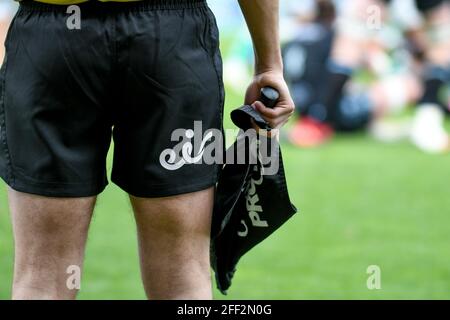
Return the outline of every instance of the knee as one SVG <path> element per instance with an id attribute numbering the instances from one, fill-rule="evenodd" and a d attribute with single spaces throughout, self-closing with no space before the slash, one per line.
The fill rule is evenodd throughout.
<path id="1" fill-rule="evenodd" d="M 20 298 L 31 297 L 34 299 L 71 299 L 75 297 L 80 286 L 81 276 L 81 271 L 83 260 L 83 246 L 71 243 L 64 238 L 48 236 L 36 236 L 27 240 L 21 239 L 20 243 L 16 243 L 13 289 L 13 298 Z M 53 230 L 52 232 L 61 232 Z"/>
<path id="2" fill-rule="evenodd" d="M 48 300 L 71 299 L 75 298 L 80 288 L 81 272 L 75 273 L 67 272 L 71 270 L 61 265 L 57 265 L 50 263 L 40 262 L 42 263 L 28 264 L 16 263 L 13 285 L 12 296 L 12 300 Z"/>

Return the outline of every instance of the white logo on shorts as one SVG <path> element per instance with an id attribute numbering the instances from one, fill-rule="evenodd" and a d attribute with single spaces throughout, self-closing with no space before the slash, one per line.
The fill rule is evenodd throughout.
<path id="1" fill-rule="evenodd" d="M 220 155 L 221 153 L 219 149 L 222 145 L 221 141 L 222 137 L 220 130 L 214 129 L 209 130 L 203 135 L 201 121 L 194 121 L 194 130 L 190 129 L 178 129 L 173 132 L 171 137 L 171 141 L 181 141 L 173 149 L 165 149 L 160 155 L 160 162 L 163 167 L 168 170 L 177 170 L 186 164 L 194 164 L 203 163 L 203 161 L 208 164 L 214 163 L 214 154 Z M 207 147 L 207 143 L 213 140 L 221 143 L 208 144 L 212 147 Z M 205 152 L 207 152 L 207 157 L 205 156 Z"/>
<path id="2" fill-rule="evenodd" d="M 188 129 L 180 128 L 173 131 L 171 135 L 171 141 L 178 142 L 173 148 L 168 148 L 162 151 L 159 157 L 161 166 L 167 170 L 174 171 L 179 169 L 188 164 L 204 164 L 208 165 L 219 164 L 255 164 L 259 163 L 264 167 L 260 170 L 262 175 L 272 175 L 277 173 L 279 168 L 279 145 L 277 139 L 272 139 L 263 134 L 258 134 L 255 129 L 241 130 L 225 130 L 225 136 L 235 136 L 237 148 L 229 148 L 224 155 L 224 143 L 225 139 L 221 129 L 209 129 L 203 132 L 202 127 L 202 121 L 194 121 L 194 129 Z"/>

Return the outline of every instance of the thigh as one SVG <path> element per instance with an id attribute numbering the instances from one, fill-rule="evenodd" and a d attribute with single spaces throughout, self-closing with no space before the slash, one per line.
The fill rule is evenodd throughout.
<path id="1" fill-rule="evenodd" d="M 214 189 L 212 188 L 206 190 L 187 194 L 163 198 L 144 198 L 130 197 L 135 214 L 137 225 L 139 238 L 141 247 L 151 248 L 148 253 L 160 255 L 162 253 L 167 253 L 167 255 L 175 255 L 174 258 L 189 256 L 193 253 L 201 255 L 203 259 L 208 255 L 212 210 L 214 194 Z M 158 263 L 163 261 L 155 258 L 154 263 Z"/>
<path id="2" fill-rule="evenodd" d="M 429 5 L 428 10 L 424 10 L 427 29 L 426 33 L 428 42 L 428 46 L 426 49 L 426 57 L 431 64 L 439 66 L 445 69 L 449 69 L 450 63 L 450 57 L 449 53 L 450 49 L 450 1 L 441 1 L 433 6 Z"/>
<path id="3" fill-rule="evenodd" d="M 95 201 L 95 197 L 79 198 L 51 198 L 18 192 L 9 188 L 8 193 L 10 209 L 16 243 L 23 250 L 33 250 L 34 245 L 38 245 L 47 241 L 53 238 L 62 240 L 66 239 L 75 241 L 57 241 L 47 244 L 58 246 L 76 245 L 84 241 Z"/>
<path id="4" fill-rule="evenodd" d="M 74 295 L 66 285 L 69 267 L 74 266 L 81 269 L 88 230 L 95 201 L 95 197 L 83 198 L 50 198 L 22 193 L 9 189 L 9 199 L 15 243 L 15 260 L 14 289 L 15 293 L 22 292 L 19 288 L 33 288 L 33 290 L 40 290 L 46 294 L 50 292 L 55 295 L 61 295 L 66 298 Z"/>
<path id="5" fill-rule="evenodd" d="M 141 259 L 142 274 L 147 293 L 150 297 L 173 297 L 186 291 L 192 290 L 197 292 L 187 297 L 191 298 L 201 294 L 210 295 L 211 290 L 210 283 L 210 261 L 209 257 L 211 220 L 214 195 L 214 187 L 203 191 L 164 198 L 156 198 L 150 199 L 131 197 L 132 205 L 134 209 L 136 218 Z"/>

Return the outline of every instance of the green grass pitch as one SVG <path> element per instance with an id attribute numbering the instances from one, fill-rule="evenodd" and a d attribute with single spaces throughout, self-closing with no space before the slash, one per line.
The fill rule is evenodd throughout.
<path id="1" fill-rule="evenodd" d="M 330 144 L 315 150 L 300 150 L 284 143 L 283 150 L 291 198 L 301 212 L 274 235 L 242 259 L 228 296 L 224 297 L 215 291 L 215 298 L 239 299 L 450 299 L 450 175 L 449 156 L 431 156 L 422 154 L 407 143 L 393 144 L 379 144 L 363 134 L 339 137 Z M 90 232 L 80 299 L 145 299 L 139 273 L 134 220 L 126 195 L 111 183 L 99 198 Z M 8 299 L 10 295 L 13 257 L 13 242 L 6 200 L 6 185 L 0 183 L 0 299 Z M 381 290 L 369 290 L 365 284 L 368 276 L 366 272 L 368 265 L 378 265 L 381 269 Z M 227 97 L 226 127 L 232 127 L 228 115 L 230 110 L 241 103 L 241 97 L 232 94 Z"/>

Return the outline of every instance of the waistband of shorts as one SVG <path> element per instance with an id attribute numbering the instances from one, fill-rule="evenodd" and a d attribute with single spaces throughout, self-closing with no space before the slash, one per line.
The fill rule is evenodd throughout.
<path id="1" fill-rule="evenodd" d="M 140 11 L 163 10 L 168 10 L 191 9 L 208 7 L 206 0 L 146 0 L 126 2 L 104 2 L 96 0 L 89 0 L 91 1 L 76 4 L 82 11 L 86 10 L 103 12 L 114 11 Z M 68 7 L 72 5 L 64 5 L 50 4 L 29 0 L 19 0 L 21 10 L 30 11 L 66 12 Z"/>

